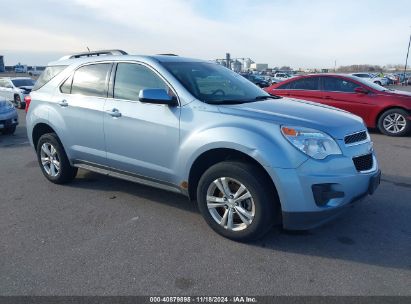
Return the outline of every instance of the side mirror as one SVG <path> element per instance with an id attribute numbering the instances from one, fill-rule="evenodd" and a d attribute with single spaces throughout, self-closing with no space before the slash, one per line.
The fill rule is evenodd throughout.
<path id="1" fill-rule="evenodd" d="M 359 94 L 368 94 L 369 92 L 369 91 L 362 87 L 357 87 L 356 89 L 355 87 L 355 92 Z"/>
<path id="2" fill-rule="evenodd" d="M 163 104 L 171 106 L 173 106 L 177 105 L 177 101 L 176 97 L 172 96 L 169 95 L 166 90 L 162 89 L 142 89 L 144 90 L 140 90 L 139 97 L 139 101 L 145 103 L 159 104 Z"/>

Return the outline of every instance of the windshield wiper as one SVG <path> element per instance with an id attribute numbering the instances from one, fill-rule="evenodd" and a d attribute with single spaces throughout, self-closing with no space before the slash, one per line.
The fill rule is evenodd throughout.
<path id="1" fill-rule="evenodd" d="M 268 99 L 279 99 L 283 98 L 281 96 L 273 95 L 263 95 L 255 97 L 255 100 L 258 101 Z"/>
<path id="2" fill-rule="evenodd" d="M 217 100 L 207 101 L 207 103 L 214 104 L 228 104 L 226 105 L 233 104 L 239 104 L 248 103 L 265 100 L 268 99 L 279 99 L 283 97 L 272 95 L 260 95 L 262 96 L 257 96 L 253 99 L 237 99 Z"/>

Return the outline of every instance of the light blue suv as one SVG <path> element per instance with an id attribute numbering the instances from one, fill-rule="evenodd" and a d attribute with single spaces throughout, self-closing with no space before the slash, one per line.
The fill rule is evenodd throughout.
<path id="1" fill-rule="evenodd" d="M 71 181 L 81 168 L 180 193 L 198 202 L 198 206 L 207 223 L 218 233 L 231 239 L 244 241 L 260 237 L 277 223 L 287 229 L 303 230 L 312 228 L 332 218 L 349 205 L 374 192 L 379 184 L 381 175 L 368 132 L 361 118 L 340 110 L 303 101 L 271 96 L 241 76 L 215 63 L 169 55 L 147 56 L 131 56 L 122 51 L 115 50 L 72 55 L 50 64 L 40 77 L 28 100 L 27 129 L 29 138 L 36 151 L 41 170 L 49 181 L 60 184 Z"/>

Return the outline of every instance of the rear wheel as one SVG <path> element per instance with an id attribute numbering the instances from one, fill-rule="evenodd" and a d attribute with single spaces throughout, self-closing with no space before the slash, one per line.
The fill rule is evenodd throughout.
<path id="1" fill-rule="evenodd" d="M 238 162 L 222 162 L 211 167 L 204 173 L 199 182 L 197 193 L 197 199 L 199 208 L 204 218 L 213 230 L 225 237 L 239 241 L 244 241 L 261 238 L 272 227 L 278 217 L 276 216 L 278 211 L 276 207 L 278 205 L 275 198 L 267 188 L 269 184 L 265 176 L 258 167 L 246 163 Z"/>
<path id="2" fill-rule="evenodd" d="M 38 142 L 37 147 L 37 155 L 39 164 L 44 175 L 48 180 L 54 183 L 59 184 L 67 183 L 73 180 L 77 173 L 77 168 L 71 166 L 68 159 L 63 147 L 55 133 L 49 133 L 41 136 Z"/>
<path id="3" fill-rule="evenodd" d="M 380 117 L 378 121 L 378 127 L 381 132 L 386 135 L 391 136 L 403 136 L 409 133 L 410 129 L 411 129 L 410 122 L 407 118 L 409 115 L 407 112 L 401 109 L 392 109 L 383 113 Z"/>
<path id="4" fill-rule="evenodd" d="M 381 86 L 383 84 L 379 81 L 377 81 L 375 82 L 374 83 Z"/>

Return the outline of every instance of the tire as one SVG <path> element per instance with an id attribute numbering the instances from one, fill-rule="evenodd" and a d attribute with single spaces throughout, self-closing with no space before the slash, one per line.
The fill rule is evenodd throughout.
<path id="1" fill-rule="evenodd" d="M 73 180 L 77 173 L 77 168 L 71 166 L 63 147 L 60 141 L 55 133 L 48 133 L 41 136 L 38 142 L 36 150 L 39 164 L 42 171 L 45 177 L 50 181 L 56 184 L 62 184 L 67 183 Z"/>
<path id="2" fill-rule="evenodd" d="M 19 95 L 15 95 L 14 100 L 14 102 L 16 106 L 18 109 L 22 109 L 23 107 L 20 96 Z"/>
<path id="3" fill-rule="evenodd" d="M 219 234 L 227 238 L 237 241 L 248 241 L 258 239 L 268 232 L 276 222 L 280 210 L 277 210 L 279 205 L 273 191 L 269 191 L 267 187 L 269 184 L 265 174 L 257 167 L 248 163 L 238 162 L 221 162 L 211 167 L 204 173 L 200 179 L 197 190 L 197 200 L 199 209 L 202 215 L 211 228 Z M 221 189 L 224 183 L 224 177 L 232 196 L 228 200 L 229 194 L 224 195 Z M 235 197 L 247 197 L 249 193 L 251 197 L 238 201 L 236 206 Z M 214 208 L 209 208 L 207 201 L 211 204 L 215 203 L 219 206 Z M 241 193 L 235 193 L 241 187 L 246 187 Z M 230 212 L 232 219 L 230 222 Z M 218 187 L 215 182 L 219 183 Z"/>
<path id="4" fill-rule="evenodd" d="M 16 125 L 14 125 L 14 126 L 3 129 L 2 132 L 5 135 L 11 135 L 15 133 L 16 129 Z"/>
<path id="5" fill-rule="evenodd" d="M 410 115 L 407 112 L 401 109 L 391 109 L 384 112 L 380 117 L 378 121 L 378 127 L 381 132 L 382 133 L 389 136 L 393 136 L 398 137 L 407 135 L 411 129 L 411 122 L 406 118 Z"/>
<path id="6" fill-rule="evenodd" d="M 379 81 L 377 81 L 375 82 L 374 83 L 381 86 L 383 84 Z"/>

